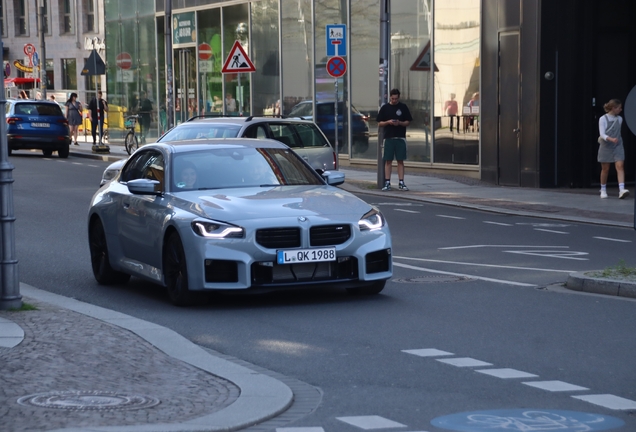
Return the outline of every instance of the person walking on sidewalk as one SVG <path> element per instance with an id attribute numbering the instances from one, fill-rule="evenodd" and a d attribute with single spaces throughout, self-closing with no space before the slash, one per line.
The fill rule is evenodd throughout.
<path id="1" fill-rule="evenodd" d="M 612 99 L 603 106 L 606 113 L 599 120 L 599 147 L 597 159 L 601 164 L 601 168 L 600 181 L 601 185 L 600 198 L 608 198 L 606 187 L 611 162 L 615 164 L 619 186 L 619 199 L 623 199 L 629 195 L 629 191 L 625 187 L 625 181 L 624 164 L 625 156 L 621 132 L 621 128 L 623 120 L 619 115 L 622 110 L 622 102 L 617 99 Z"/>
<path id="2" fill-rule="evenodd" d="M 97 144 L 96 143 L 96 138 L 97 130 L 99 127 L 99 142 L 101 145 L 104 132 L 104 126 L 105 114 L 108 110 L 108 106 L 106 102 L 102 97 L 102 91 L 97 91 L 97 97 L 93 97 L 88 106 L 91 116 L 92 133 L 93 145 Z"/>
<path id="3" fill-rule="evenodd" d="M 393 159 L 397 159 L 397 167 L 399 182 L 399 190 L 408 191 L 409 189 L 404 182 L 404 161 L 407 157 L 406 138 L 406 129 L 409 124 L 413 120 L 410 112 L 406 104 L 399 102 L 400 96 L 400 91 L 396 88 L 390 91 L 389 103 L 384 104 L 380 109 L 376 118 L 379 127 L 384 127 L 384 151 L 383 158 L 385 166 L 384 169 L 385 183 L 382 191 L 388 191 L 392 189 L 390 183 Z"/>
<path id="4" fill-rule="evenodd" d="M 78 133 L 79 125 L 81 125 L 83 120 L 82 113 L 82 104 L 77 99 L 77 93 L 73 92 L 70 95 L 70 96 L 65 105 L 66 109 L 66 113 L 65 114 L 68 122 L 71 140 L 74 145 L 78 145 Z M 51 95 L 52 99 L 55 95 Z"/>

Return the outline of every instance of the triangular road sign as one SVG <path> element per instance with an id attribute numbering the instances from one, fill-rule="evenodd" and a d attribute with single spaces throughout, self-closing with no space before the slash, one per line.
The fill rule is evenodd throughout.
<path id="1" fill-rule="evenodd" d="M 255 72 L 256 70 L 253 64 L 245 51 L 238 40 L 236 40 L 225 62 L 221 72 L 224 73 Z"/>
<path id="2" fill-rule="evenodd" d="M 431 58 L 430 53 L 430 41 L 429 41 L 413 64 L 410 69 L 412 71 L 431 71 L 430 62 Z M 434 71 L 438 72 L 439 70 L 435 64 L 434 67 Z"/>

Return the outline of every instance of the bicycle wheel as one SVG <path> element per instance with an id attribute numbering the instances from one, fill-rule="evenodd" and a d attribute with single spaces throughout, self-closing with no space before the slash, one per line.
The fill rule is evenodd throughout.
<path id="1" fill-rule="evenodd" d="M 126 135 L 125 140 L 125 148 L 128 154 L 131 155 L 139 146 L 138 140 L 134 132 L 131 131 Z"/>

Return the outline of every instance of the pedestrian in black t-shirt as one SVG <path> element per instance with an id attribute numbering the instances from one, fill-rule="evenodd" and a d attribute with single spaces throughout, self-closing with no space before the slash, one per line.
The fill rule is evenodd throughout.
<path id="1" fill-rule="evenodd" d="M 97 91 L 97 97 L 93 97 L 88 106 L 91 115 L 92 133 L 93 145 L 97 144 L 96 143 L 96 135 L 99 127 L 99 143 L 102 144 L 103 137 L 104 133 L 104 126 L 105 114 L 108 110 L 108 105 L 102 97 L 102 91 Z"/>
<path id="2" fill-rule="evenodd" d="M 391 190 L 390 180 L 391 176 L 393 159 L 397 159 L 397 166 L 399 181 L 399 190 L 408 191 L 409 189 L 404 182 L 404 161 L 407 157 L 406 140 L 406 128 L 413 119 L 407 106 L 403 103 L 399 102 L 400 92 L 398 89 L 391 89 L 389 103 L 383 105 L 380 109 L 377 116 L 378 127 L 384 127 L 384 151 L 383 158 L 385 165 L 385 183 L 382 190 L 387 191 Z"/>

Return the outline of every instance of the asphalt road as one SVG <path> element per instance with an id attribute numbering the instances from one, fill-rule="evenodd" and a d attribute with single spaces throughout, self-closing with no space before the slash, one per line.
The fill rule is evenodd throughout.
<path id="1" fill-rule="evenodd" d="M 356 298 L 337 290 L 211 297 L 211 303 L 188 309 L 171 307 L 162 291 L 153 285 L 133 278 L 126 286 L 104 287 L 95 284 L 90 268 L 86 229 L 87 207 L 107 163 L 70 157 L 67 161 L 28 153 L 10 157 L 13 164 L 16 247 L 21 281 L 39 288 L 133 315 L 172 328 L 196 343 L 302 381 L 323 391 L 322 401 L 313 412 L 288 426 L 348 432 L 362 430 L 358 420 L 382 426 L 382 419 L 392 420 L 381 430 L 443 431 L 430 421 L 452 414 L 482 410 L 563 410 L 614 417 L 626 423 L 619 430 L 636 431 L 636 409 L 615 409 L 599 405 L 599 401 L 616 408 L 619 398 L 636 401 L 636 316 L 635 301 L 567 292 L 559 288 L 569 271 L 597 269 L 616 264 L 622 259 L 633 266 L 635 234 L 632 230 L 505 216 L 398 200 L 362 196 L 382 208 L 392 228 L 394 247 L 394 278 L 380 296 Z M 479 372 L 487 367 L 530 374 L 519 378 L 503 378 Z M 449 354 L 493 365 L 458 366 L 442 362 Z M 522 383 L 536 382 L 555 390 L 554 380 L 590 390 L 552 391 Z M 574 398 L 579 394 L 609 395 L 592 403 Z M 500 420 L 506 416 L 500 411 L 487 418 Z M 547 421 L 561 422 L 549 416 Z"/>

